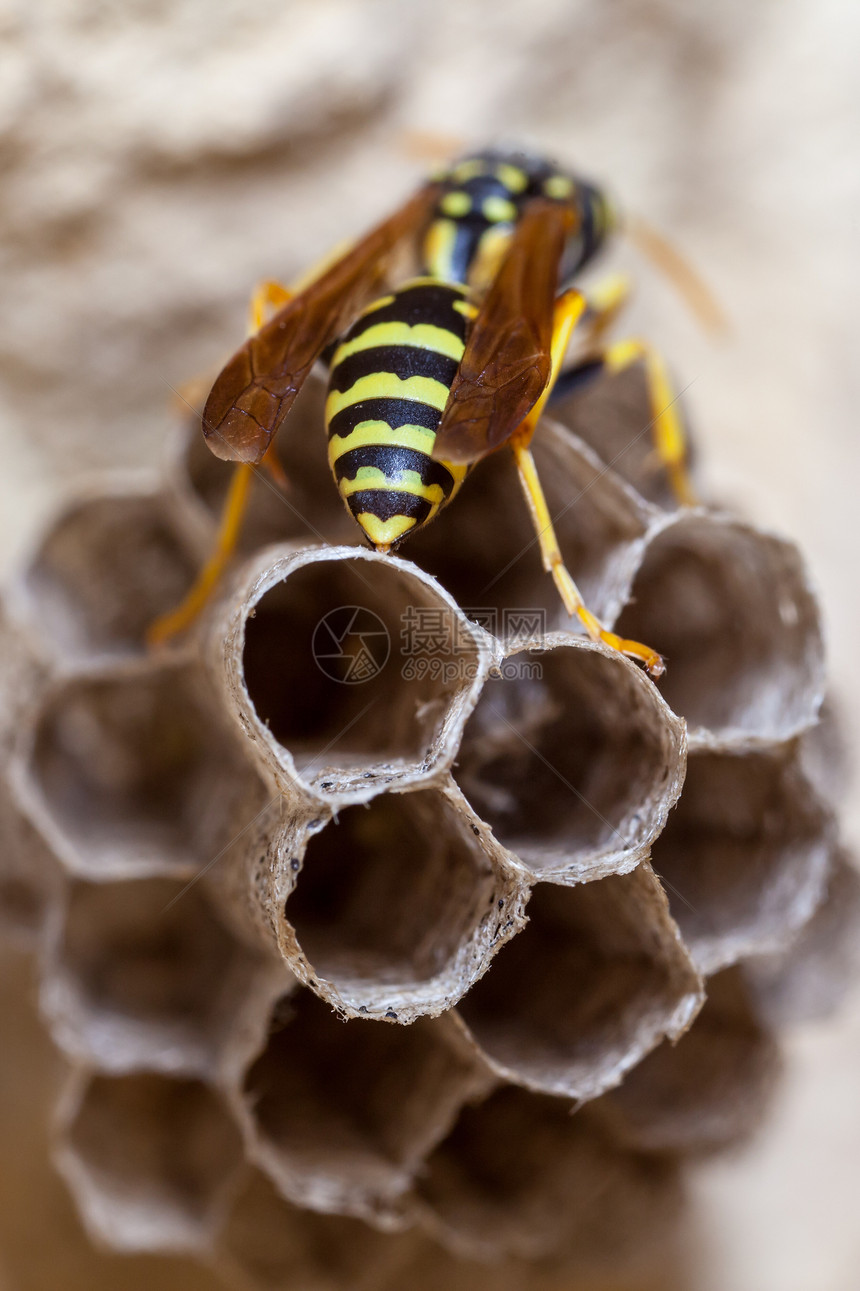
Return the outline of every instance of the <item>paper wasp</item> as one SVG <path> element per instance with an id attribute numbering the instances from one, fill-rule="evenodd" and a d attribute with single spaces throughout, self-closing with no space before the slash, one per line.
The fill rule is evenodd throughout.
<path id="1" fill-rule="evenodd" d="M 453 498 L 473 464 L 505 445 L 512 449 L 540 545 L 544 568 L 551 573 L 569 615 L 577 615 L 589 633 L 638 660 L 656 677 L 664 670 L 661 657 L 648 647 L 608 632 L 588 610 L 563 562 L 528 442 L 559 375 L 568 386 L 608 368 L 615 371 L 636 361 L 644 363 L 651 398 L 655 447 L 681 502 L 691 502 L 683 430 L 662 362 L 642 341 L 603 345 L 603 334 L 627 296 L 627 282 L 617 277 L 588 296 L 571 284 L 575 275 L 596 256 L 619 223 L 602 189 L 536 155 L 490 149 L 463 158 L 423 185 L 406 203 L 293 293 L 269 283 L 254 298 L 251 334 L 215 380 L 203 413 L 203 432 L 214 455 L 239 464 L 229 493 L 218 551 L 182 607 L 153 625 L 151 640 L 162 640 L 185 627 L 201 608 L 231 549 L 247 498 L 250 467 L 271 464 L 270 446 L 313 364 L 325 354 L 331 366 L 326 414 L 330 463 L 339 491 L 371 544 L 384 553 L 433 518 Z M 374 299 L 405 243 L 418 243 L 422 275 Z M 706 312 L 707 298 L 690 273 L 652 236 L 652 248 Z M 560 367 L 572 333 L 579 324 L 587 333 L 586 359 L 563 374 Z M 267 305 L 278 311 L 263 322 Z"/>

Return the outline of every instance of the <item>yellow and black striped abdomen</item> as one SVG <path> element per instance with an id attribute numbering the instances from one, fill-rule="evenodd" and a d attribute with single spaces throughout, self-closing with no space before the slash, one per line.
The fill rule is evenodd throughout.
<path id="1" fill-rule="evenodd" d="M 341 340 L 333 356 L 326 410 L 330 461 L 341 496 L 373 545 L 385 548 L 428 521 L 454 496 L 470 468 L 433 461 L 431 454 L 441 416 L 464 350 L 467 325 L 473 311 L 463 287 L 419 278 L 367 308 Z"/>

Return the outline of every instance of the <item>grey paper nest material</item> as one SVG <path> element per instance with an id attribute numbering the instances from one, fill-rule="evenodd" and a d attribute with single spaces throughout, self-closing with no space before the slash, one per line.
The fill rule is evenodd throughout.
<path id="1" fill-rule="evenodd" d="M 310 380 L 282 445 L 292 491 L 286 504 L 258 483 L 241 562 L 194 634 L 154 656 L 144 650 L 145 627 L 184 592 L 210 541 L 229 473 L 187 429 L 175 439 L 164 482 L 122 479 L 95 486 L 58 512 L 11 592 L 5 644 L 0 918 L 40 952 L 42 1018 L 70 1066 L 57 1117 L 56 1159 L 93 1238 L 120 1251 L 189 1251 L 242 1289 L 551 1288 L 649 1263 L 677 1216 L 683 1159 L 739 1142 L 760 1120 L 778 1065 L 772 1020 L 830 1005 L 860 904 L 822 789 L 832 741 L 813 735 L 824 683 L 817 609 L 795 548 L 751 525 L 705 510 L 672 512 L 636 457 L 624 481 L 563 423 L 544 423 L 534 445 L 570 567 L 598 613 L 668 654 L 670 669 L 660 691 L 630 661 L 568 629 L 538 560 L 511 468 L 502 456 L 482 464 L 451 511 L 396 558 L 365 551 L 329 480 L 320 436 L 322 383 Z M 365 635 L 348 658 L 320 645 L 319 626 L 346 609 L 365 614 Z M 611 420 L 619 391 L 606 382 L 588 403 Z"/>

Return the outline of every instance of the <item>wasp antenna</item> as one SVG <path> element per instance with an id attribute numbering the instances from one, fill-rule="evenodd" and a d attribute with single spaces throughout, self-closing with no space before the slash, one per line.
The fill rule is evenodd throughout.
<path id="1" fill-rule="evenodd" d="M 725 334 L 730 330 L 727 317 L 713 293 L 687 259 L 660 233 L 640 217 L 627 215 L 624 222 L 624 229 L 633 244 L 673 285 L 706 330 L 716 334 Z"/>
<path id="2" fill-rule="evenodd" d="M 466 152 L 468 145 L 459 137 L 438 132 L 408 129 L 400 132 L 398 136 L 398 150 L 412 160 L 436 164 L 441 164 Z"/>

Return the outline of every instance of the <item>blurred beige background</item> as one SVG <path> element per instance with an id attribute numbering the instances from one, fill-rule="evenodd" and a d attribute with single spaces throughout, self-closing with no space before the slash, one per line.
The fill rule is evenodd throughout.
<path id="1" fill-rule="evenodd" d="M 712 490 L 801 543 L 822 591 L 836 692 L 849 734 L 860 726 L 856 673 L 860 371 L 853 340 L 860 322 L 860 77 L 860 17 L 851 0 L 687 0 L 529 0 L 260 0 L 252 6 L 233 0 L 44 0 L 38 5 L 0 3 L 0 252 L 3 262 L 0 543 L 4 569 L 10 570 L 58 488 L 95 467 L 155 464 L 168 423 L 169 388 L 218 362 L 242 334 L 248 290 L 263 275 L 291 278 L 314 257 L 392 208 L 423 171 L 402 142 L 407 131 L 429 131 L 479 144 L 501 138 L 528 142 L 608 182 L 621 200 L 671 234 L 707 276 L 732 317 L 732 337 L 718 345 L 701 335 L 667 286 L 622 246 L 614 263 L 634 269 L 641 285 L 629 322 L 662 346 L 682 383 Z M 695 1181 L 697 1291 L 854 1291 L 860 1284 L 860 993 L 856 989 L 836 1020 L 792 1033 L 787 1078 L 767 1127 L 744 1155 L 704 1166 Z M 846 820 L 850 840 L 860 835 L 860 799 L 855 778 Z"/>

